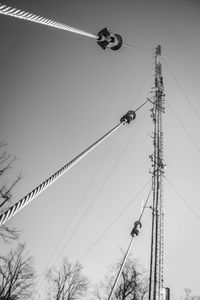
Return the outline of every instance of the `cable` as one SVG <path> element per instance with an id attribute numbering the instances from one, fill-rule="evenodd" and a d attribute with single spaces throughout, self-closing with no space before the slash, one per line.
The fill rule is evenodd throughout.
<path id="1" fill-rule="evenodd" d="M 104 231 L 95 241 L 89 248 L 81 257 L 79 261 L 82 261 L 94 248 L 98 243 L 106 234 L 112 227 L 121 217 L 126 211 L 134 202 L 138 196 L 142 193 L 148 184 L 149 184 L 150 180 L 148 180 L 145 184 L 137 193 L 125 207 L 117 216 Z M 146 207 L 147 203 L 146 202 L 144 207 Z"/>
<path id="2" fill-rule="evenodd" d="M 151 53 L 153 52 L 151 51 L 137 46 L 135 46 L 126 42 L 123 43 L 123 44 L 125 47 L 134 49 L 146 52 Z"/>
<path id="3" fill-rule="evenodd" d="M 134 240 L 135 235 L 137 236 L 139 232 L 138 231 L 137 226 L 139 225 L 140 227 L 141 228 L 140 222 L 142 218 L 143 214 L 149 199 L 152 190 L 152 186 L 149 192 L 146 200 L 142 210 L 138 221 L 136 222 L 135 223 L 134 229 L 136 229 L 136 230 L 133 235 L 131 231 L 131 240 L 128 247 L 122 262 L 117 275 L 116 277 L 113 285 L 109 295 L 108 300 L 110 300 L 112 296 L 118 282 L 120 276 L 123 270 L 123 268 L 125 264 L 129 253 L 133 242 Z"/>
<path id="4" fill-rule="evenodd" d="M 147 100 L 135 110 L 135 112 L 142 108 L 148 101 L 149 103 L 149 100 Z"/>
<path id="5" fill-rule="evenodd" d="M 117 284 L 122 271 L 127 259 L 129 253 L 134 240 L 134 238 L 132 235 L 131 240 L 128 247 L 123 259 L 122 264 L 121 262 L 120 268 L 116 277 L 113 285 L 109 295 L 108 300 L 110 300 L 112 296 Z"/>
<path id="6" fill-rule="evenodd" d="M 199 153 L 200 151 L 200 149 L 198 145 L 192 137 L 191 135 L 183 124 L 179 117 L 178 116 L 175 111 L 169 103 L 170 102 L 166 102 L 169 107 L 173 113 L 178 122 L 182 127 L 186 133 L 190 140 L 197 150 Z"/>
<path id="7" fill-rule="evenodd" d="M 164 177 L 167 182 L 173 189 L 177 194 L 183 201 L 188 208 L 192 213 L 198 221 L 200 221 L 200 217 L 195 211 L 189 204 L 185 199 L 180 193 L 177 189 L 168 179 L 168 177 L 167 179 L 165 175 Z"/>
<path id="8" fill-rule="evenodd" d="M 28 21 L 37 23 L 48 26 L 67 31 L 72 32 L 77 34 L 82 35 L 96 39 L 98 38 L 98 36 L 87 32 L 67 25 L 56 21 L 39 16 L 36 15 L 28 12 L 23 11 L 19 9 L 4 5 L 0 5 L 0 14 L 1 14 L 21 19 Z"/>
<path id="9" fill-rule="evenodd" d="M 65 165 L 46 180 L 42 183 L 20 200 L 12 206 L 7 210 L 3 212 L 0 216 L 0 225 L 2 225 L 8 220 L 21 210 L 23 208 L 40 194 L 46 189 L 53 183 L 68 171 L 95 148 L 108 137 L 121 127 L 124 124 L 128 123 L 127 119 L 125 119 L 121 122 L 103 136 L 82 152 L 72 160 Z"/>
<path id="10" fill-rule="evenodd" d="M 172 77 L 175 81 L 181 91 L 184 96 L 186 100 L 190 106 L 192 110 L 200 122 L 200 117 L 193 105 L 184 91 L 184 90 L 175 76 L 171 69 L 166 62 L 167 61 L 163 58 L 162 58 L 165 65 Z"/>

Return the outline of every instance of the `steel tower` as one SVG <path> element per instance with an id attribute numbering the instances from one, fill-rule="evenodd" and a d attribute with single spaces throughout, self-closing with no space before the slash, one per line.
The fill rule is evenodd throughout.
<path id="1" fill-rule="evenodd" d="M 162 66 L 160 61 L 161 53 L 161 47 L 162 46 L 158 45 L 155 50 L 155 71 L 154 94 L 153 107 L 151 110 L 151 115 L 153 122 L 154 126 L 153 139 L 153 154 L 150 156 L 152 164 L 152 187 L 153 193 L 152 216 L 152 225 L 151 248 L 150 270 L 149 285 L 149 300 L 163 300 L 162 290 L 163 291 L 163 243 L 164 242 L 163 221 L 164 216 L 163 211 L 163 192 L 162 194 L 163 177 L 165 168 L 165 164 L 163 160 L 163 140 L 162 119 L 162 115 L 164 112 L 164 105 L 165 99 L 163 83 L 162 70 Z"/>

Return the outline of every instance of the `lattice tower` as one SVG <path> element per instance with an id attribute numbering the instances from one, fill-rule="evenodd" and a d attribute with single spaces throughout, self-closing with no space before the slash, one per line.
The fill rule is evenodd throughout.
<path id="1" fill-rule="evenodd" d="M 162 119 L 162 115 L 164 112 L 165 97 L 164 92 L 162 72 L 162 66 L 160 61 L 161 51 L 161 46 L 157 45 L 155 52 L 155 72 L 154 95 L 153 107 L 151 110 L 151 116 L 154 124 L 153 143 L 154 148 L 153 153 L 150 157 L 152 162 L 152 185 L 153 193 L 152 216 L 152 226 L 151 249 L 150 271 L 149 286 L 149 300 L 162 300 L 163 298 L 162 294 L 163 288 L 163 262 L 164 240 L 164 224 L 163 201 L 163 177 L 165 169 L 165 164 L 163 160 L 163 138 Z"/>

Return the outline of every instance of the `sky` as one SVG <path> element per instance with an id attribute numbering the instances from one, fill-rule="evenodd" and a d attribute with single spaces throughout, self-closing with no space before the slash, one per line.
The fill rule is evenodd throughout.
<path id="1" fill-rule="evenodd" d="M 12 182 L 14 176 L 21 172 L 22 178 L 13 192 L 13 200 L 17 201 L 105 133 L 119 123 L 120 118 L 130 109 L 135 109 L 150 97 L 154 78 L 153 63 L 153 50 L 158 43 L 162 46 L 162 56 L 164 84 L 166 97 L 166 111 L 163 117 L 164 145 L 164 156 L 167 167 L 164 183 L 164 211 L 165 215 L 164 234 L 164 285 L 170 287 L 172 299 L 181 299 L 184 288 L 191 288 L 194 294 L 200 295 L 199 279 L 200 275 L 200 242 L 199 238 L 200 220 L 199 182 L 200 148 L 199 126 L 200 122 L 199 84 L 200 18 L 200 3 L 196 0 L 159 1 L 113 0 L 107 1 L 87 0 L 83 1 L 20 0 L 0 2 L 46 17 L 50 18 L 95 34 L 105 26 L 115 33 L 119 33 L 127 43 L 149 50 L 143 51 L 123 47 L 118 51 L 103 51 L 96 43 L 94 39 L 0 15 L 1 45 L 0 51 L 1 59 L 0 79 L 1 83 L 1 108 L 0 115 L 1 139 L 5 138 L 8 143 L 8 151 L 18 158 L 6 183 Z M 64 256 L 68 257 L 70 261 L 80 260 L 84 267 L 84 273 L 95 283 L 102 279 L 111 264 L 121 257 L 121 251 L 126 249 L 130 240 L 130 232 L 141 211 L 141 204 L 146 198 L 150 188 L 151 175 L 148 170 L 152 167 L 148 156 L 154 151 L 151 136 L 153 129 L 149 103 L 137 113 L 136 119 L 130 126 L 124 127 L 98 147 L 64 176 L 8 222 L 9 226 L 14 226 L 22 231 L 20 240 L 26 242 L 28 249 L 33 256 L 38 274 L 43 274 L 50 265 L 58 266 Z M 144 269 L 149 269 L 151 218 L 151 211 L 146 209 L 141 234 L 135 241 L 132 250 L 133 256 L 139 260 Z M 12 245 L 6 245 L 1 242 L 1 248 L 5 253 Z M 106 230 L 128 205 L 125 211 L 104 235 Z M 79 227 L 75 229 L 87 208 L 88 212 Z M 72 214 L 79 203 L 79 209 L 71 222 Z M 145 186 L 137 198 L 133 198 Z M 38 292 L 42 295 L 43 285 Z"/>

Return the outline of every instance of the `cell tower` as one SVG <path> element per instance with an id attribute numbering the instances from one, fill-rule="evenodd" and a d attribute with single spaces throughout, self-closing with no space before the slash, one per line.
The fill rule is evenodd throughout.
<path id="1" fill-rule="evenodd" d="M 163 211 L 163 192 L 162 194 L 163 177 L 165 168 L 165 164 L 163 160 L 163 140 L 162 119 L 162 115 L 164 112 L 164 105 L 165 99 L 163 83 L 162 70 L 162 66 L 160 61 L 161 53 L 161 47 L 162 46 L 158 45 L 155 50 L 155 72 L 154 95 L 153 107 L 151 110 L 151 116 L 154 124 L 153 143 L 154 149 L 153 153 L 150 157 L 152 162 L 152 187 L 153 193 L 152 216 L 152 225 L 151 248 L 150 270 L 149 285 L 149 300 L 163 300 L 163 255 L 164 247 L 163 243 L 164 237 L 163 220 L 164 216 Z"/>

